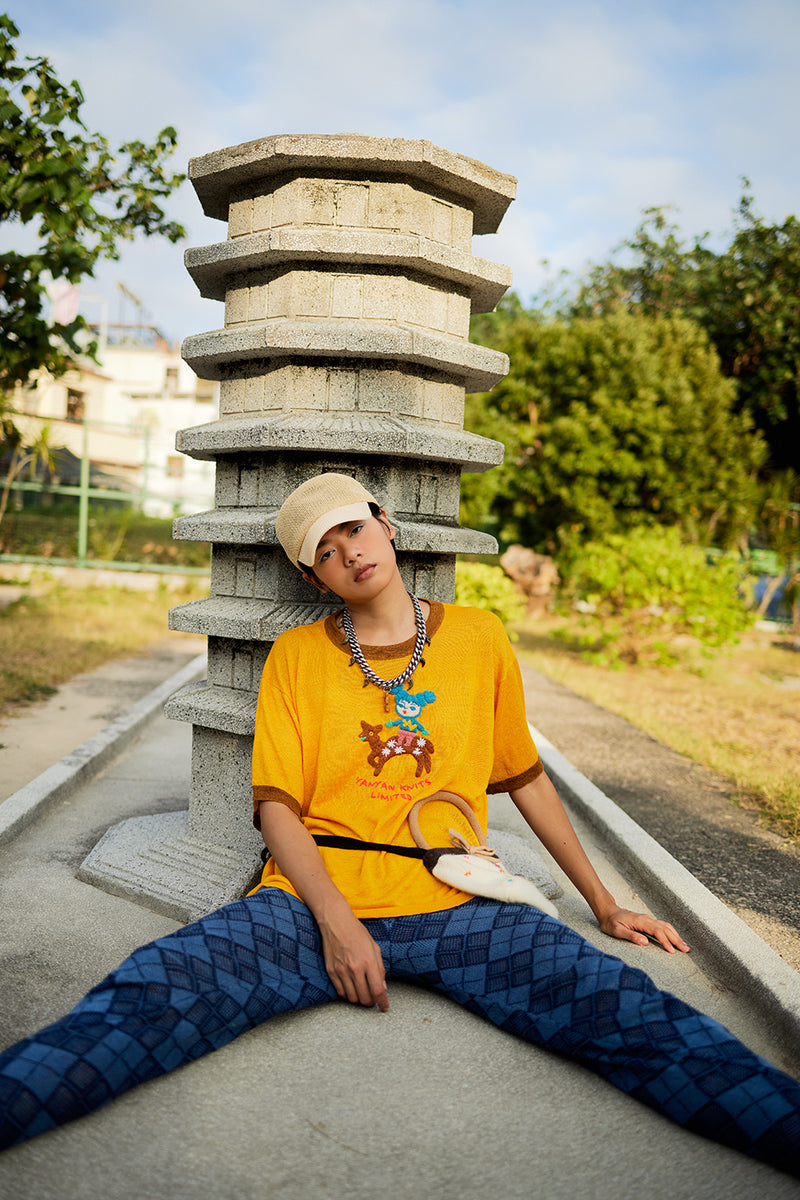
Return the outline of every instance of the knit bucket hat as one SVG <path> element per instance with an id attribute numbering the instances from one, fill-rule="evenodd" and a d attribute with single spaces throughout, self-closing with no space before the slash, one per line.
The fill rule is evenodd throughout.
<path id="1" fill-rule="evenodd" d="M 369 504 L 379 507 L 378 502 L 359 482 L 350 476 L 336 473 L 325 473 L 307 480 L 291 493 L 280 508 L 276 521 L 276 534 L 289 560 L 301 569 L 312 566 L 319 541 L 328 530 L 347 521 L 366 520 L 373 514 Z"/>

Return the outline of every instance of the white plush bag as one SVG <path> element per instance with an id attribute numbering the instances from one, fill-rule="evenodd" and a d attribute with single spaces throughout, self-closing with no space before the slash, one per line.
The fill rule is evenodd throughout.
<path id="1" fill-rule="evenodd" d="M 483 839 L 483 833 L 473 811 L 464 799 L 453 793 L 440 792 L 416 802 L 407 819 L 416 845 L 425 851 L 422 861 L 428 870 L 439 880 L 465 892 L 506 902 L 528 904 L 557 919 L 559 913 L 555 906 L 532 881 L 522 876 L 510 874 L 494 851 L 485 845 L 472 846 L 456 830 L 448 829 L 452 844 L 448 847 L 430 847 L 420 832 L 419 811 L 424 805 L 435 800 L 452 803 L 466 816 L 478 840 Z"/>

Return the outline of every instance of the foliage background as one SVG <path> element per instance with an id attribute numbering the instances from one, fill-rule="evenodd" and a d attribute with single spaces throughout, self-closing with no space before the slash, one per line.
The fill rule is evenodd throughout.
<path id="1" fill-rule="evenodd" d="M 182 226 L 168 217 L 162 204 L 186 176 L 166 172 L 165 161 L 175 149 L 178 137 L 173 127 L 164 127 L 151 145 L 140 140 L 128 141 L 113 151 L 106 136 L 88 129 L 82 117 L 83 93 L 76 79 L 64 85 L 45 56 L 26 57 L 17 51 L 18 29 L 8 15 L 0 13 L 0 225 L 33 227 L 35 248 L 27 253 L 4 248 L 0 252 L 0 320 L 4 332 L 0 347 L 0 394 L 43 368 L 58 375 L 68 367 L 71 356 L 86 348 L 78 339 L 88 326 L 79 312 L 51 323 L 48 317 L 47 285 L 57 280 L 74 285 L 93 275 L 100 258 L 118 259 L 120 242 L 132 240 L 137 233 L 164 236 L 174 243 L 186 234 Z"/>
<path id="2" fill-rule="evenodd" d="M 501 541 L 519 541 L 537 550 L 566 557 L 583 541 L 644 524 L 679 525 L 686 539 L 735 544 L 752 524 L 758 505 L 757 474 L 767 459 L 767 448 L 747 411 L 736 411 L 736 385 L 721 374 L 718 357 L 701 327 L 684 318 L 646 315 L 619 310 L 601 316 L 547 319 L 536 311 L 527 314 L 514 298 L 502 311 L 476 322 L 475 336 L 510 354 L 511 374 L 490 393 L 468 397 L 467 420 L 470 429 L 505 442 L 507 454 L 503 467 L 482 477 L 464 477 L 464 516 L 485 527 L 487 508 Z"/>
<path id="3" fill-rule="evenodd" d="M 736 552 L 751 575 L 769 563 L 772 576 L 762 608 L 774 589 L 784 585 L 800 634 L 800 303 L 800 223 L 793 215 L 774 225 L 759 217 L 746 179 L 729 239 L 712 250 L 708 233 L 688 240 L 665 209 L 647 209 L 637 230 L 605 262 L 593 265 L 579 277 L 564 277 L 528 309 L 512 293 L 493 314 L 473 318 L 473 337 L 510 355 L 511 373 L 491 393 L 467 397 L 466 427 L 505 443 L 506 459 L 499 471 L 464 478 L 462 519 L 496 534 L 502 546 L 515 541 L 556 557 L 560 573 L 574 596 L 596 542 L 611 562 L 619 559 L 620 537 L 641 538 L 647 529 L 671 529 L 681 545 Z"/>

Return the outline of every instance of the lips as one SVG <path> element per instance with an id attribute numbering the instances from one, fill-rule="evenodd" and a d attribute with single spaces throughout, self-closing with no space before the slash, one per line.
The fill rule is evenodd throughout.
<path id="1" fill-rule="evenodd" d="M 361 582 L 369 578 L 376 568 L 376 564 L 366 564 L 359 568 L 354 577 L 356 583 Z"/>

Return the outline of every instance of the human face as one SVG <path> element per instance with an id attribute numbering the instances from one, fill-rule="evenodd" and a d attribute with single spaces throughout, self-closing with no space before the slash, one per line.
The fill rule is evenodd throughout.
<path id="1" fill-rule="evenodd" d="M 398 716 L 405 718 L 413 718 L 419 715 L 422 705 L 409 698 L 407 699 L 396 699 L 396 709 Z"/>
<path id="2" fill-rule="evenodd" d="M 394 530 L 382 512 L 381 517 L 352 521 L 337 525 L 327 531 L 317 546 L 314 564 L 314 579 L 306 575 L 324 591 L 332 590 L 346 600 L 368 599 L 386 584 L 396 570 L 396 559 L 390 543 L 394 536 Z"/>

